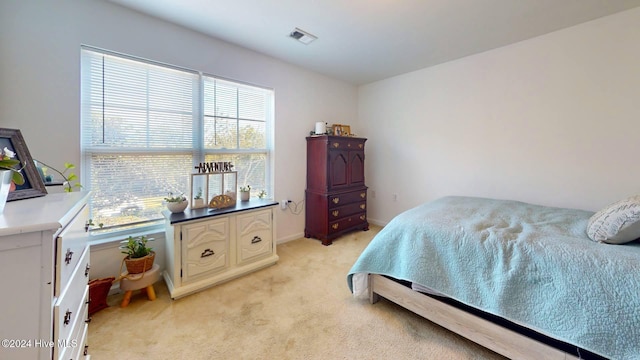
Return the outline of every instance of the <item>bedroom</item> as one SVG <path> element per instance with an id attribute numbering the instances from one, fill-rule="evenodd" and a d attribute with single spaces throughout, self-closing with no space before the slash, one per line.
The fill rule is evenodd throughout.
<path id="1" fill-rule="evenodd" d="M 504 47 L 361 86 L 350 84 L 142 15 L 107 2 L 66 1 L 58 4 L 31 2 L 2 2 L 0 9 L 1 59 L 0 126 L 21 129 L 33 156 L 56 166 L 67 160 L 80 165 L 78 118 L 79 46 L 85 44 L 206 71 L 229 78 L 270 86 L 278 90 L 275 156 L 275 197 L 300 201 L 305 194 L 304 137 L 316 121 L 343 119 L 357 132 L 367 137 L 367 180 L 370 191 L 369 222 L 383 225 L 402 210 L 447 194 L 484 196 L 591 210 L 636 193 L 639 170 L 633 166 L 638 147 L 634 134 L 640 130 L 640 114 L 635 95 L 640 93 L 640 48 L 640 12 L 637 8 Z M 277 242 L 281 243 L 302 237 L 304 217 L 277 211 Z M 96 274 L 106 274 L 119 265 L 119 253 L 112 247 L 93 253 Z M 177 39 L 169 52 L 162 46 L 168 39 Z M 47 134 L 58 134 L 64 141 L 52 140 Z"/>

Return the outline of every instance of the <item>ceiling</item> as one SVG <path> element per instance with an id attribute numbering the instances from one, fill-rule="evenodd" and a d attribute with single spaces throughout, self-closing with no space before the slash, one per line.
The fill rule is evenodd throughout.
<path id="1" fill-rule="evenodd" d="M 513 43 L 639 6 L 640 0 L 108 0 L 114 3 L 154 16 L 202 33 L 356 85 L 364 84 L 427 67 Z M 306 45 L 292 39 L 288 35 L 297 27 L 318 37 L 313 43 Z"/>

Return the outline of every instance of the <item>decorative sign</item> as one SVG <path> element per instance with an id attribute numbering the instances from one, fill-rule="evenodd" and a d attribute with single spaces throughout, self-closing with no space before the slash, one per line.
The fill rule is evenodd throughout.
<path id="1" fill-rule="evenodd" d="M 230 162 L 211 162 L 207 163 L 201 163 L 197 166 L 193 167 L 198 170 L 198 173 L 202 173 L 225 172 L 232 172 L 234 165 Z"/>

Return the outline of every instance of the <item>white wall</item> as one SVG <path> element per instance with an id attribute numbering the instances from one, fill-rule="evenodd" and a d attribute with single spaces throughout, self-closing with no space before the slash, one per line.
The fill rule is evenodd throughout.
<path id="1" fill-rule="evenodd" d="M 20 1 L 0 1 L 0 127 L 17 128 L 21 130 L 32 156 L 61 169 L 64 161 L 80 164 L 79 120 L 80 86 L 80 45 L 84 44 L 202 71 L 275 89 L 276 96 L 275 151 L 275 200 L 287 198 L 297 202 L 303 200 L 306 181 L 306 138 L 316 122 L 334 118 L 357 118 L 357 90 L 354 86 L 293 66 L 283 62 L 126 9 L 105 1 L 68 0 L 54 1 L 24 0 Z M 288 240 L 302 235 L 304 226 L 304 214 L 296 216 L 278 209 L 277 240 Z"/>
<path id="2" fill-rule="evenodd" d="M 621 13 L 519 43 L 359 87 L 359 127 L 368 139 L 366 175 L 369 188 L 369 220 L 375 223 L 385 223 L 401 211 L 444 195 L 466 195 L 513 199 L 547 205 L 595 210 L 609 203 L 640 192 L 640 169 L 638 165 L 640 121 L 640 8 Z M 398 202 L 391 200 L 394 193 L 398 193 Z"/>
<path id="3" fill-rule="evenodd" d="M 33 157 L 60 169 L 66 161 L 80 165 L 80 45 L 84 44 L 193 69 L 275 89 L 275 194 L 269 194 L 278 200 L 287 198 L 297 202 L 303 201 L 306 182 L 306 138 L 316 122 L 339 117 L 356 119 L 357 113 L 357 90 L 355 86 L 320 75 L 280 61 L 126 9 L 105 1 L 85 0 L 64 0 L 54 1 L 22 0 L 18 1 L 0 1 L 0 127 L 20 129 Z M 91 277 L 115 276 L 122 257 L 115 245 L 100 245 L 91 253 L 95 266 Z M 304 213 L 297 215 L 277 209 L 277 241 L 282 242 L 303 236 Z M 161 233 L 157 240 L 163 242 Z"/>

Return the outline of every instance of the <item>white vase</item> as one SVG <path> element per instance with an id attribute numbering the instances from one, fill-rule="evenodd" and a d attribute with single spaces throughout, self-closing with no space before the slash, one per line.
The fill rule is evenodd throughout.
<path id="1" fill-rule="evenodd" d="M 12 175 L 12 171 L 8 170 L 0 170 L 0 214 L 2 214 L 6 203 L 11 185 Z"/>
<path id="2" fill-rule="evenodd" d="M 178 213 L 183 212 L 186 208 L 188 204 L 188 203 L 187 199 L 182 202 L 167 202 L 167 208 L 173 213 Z"/>
<path id="3" fill-rule="evenodd" d="M 249 201 L 250 197 L 250 192 L 246 191 L 240 191 L 241 201 Z"/>

